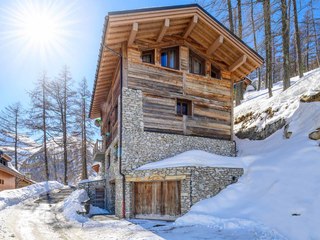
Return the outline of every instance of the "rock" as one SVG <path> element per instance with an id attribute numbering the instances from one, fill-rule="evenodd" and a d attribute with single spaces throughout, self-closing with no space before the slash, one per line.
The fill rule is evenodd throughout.
<path id="1" fill-rule="evenodd" d="M 284 138 L 289 139 L 291 137 L 292 133 L 291 131 L 288 131 L 289 127 L 289 124 L 287 124 L 286 126 L 285 124 L 284 131 Z"/>
<path id="2" fill-rule="evenodd" d="M 320 101 L 320 92 L 317 93 L 313 95 L 303 95 L 300 99 L 301 102 L 313 102 Z"/>
<path id="3" fill-rule="evenodd" d="M 274 133 L 278 130 L 282 128 L 286 123 L 284 119 L 279 119 L 279 120 L 271 124 L 266 125 L 264 129 L 260 131 L 259 132 L 257 127 L 255 127 L 244 129 L 240 129 L 236 134 L 237 137 L 241 139 L 247 138 L 251 140 L 262 140 L 268 137 Z"/>
<path id="4" fill-rule="evenodd" d="M 309 138 L 312 140 L 320 140 L 320 128 L 316 129 L 318 130 L 312 132 L 309 134 Z"/>

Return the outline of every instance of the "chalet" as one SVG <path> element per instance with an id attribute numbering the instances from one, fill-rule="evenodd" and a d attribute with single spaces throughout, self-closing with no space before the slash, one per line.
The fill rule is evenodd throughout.
<path id="1" fill-rule="evenodd" d="M 0 191 L 5 190 L 18 188 L 26 186 L 34 183 L 33 181 L 29 179 L 25 176 L 20 173 L 15 169 L 12 167 L 11 162 L 10 164 L 11 159 L 8 155 L 4 153 L 0 150 Z"/>
<path id="2" fill-rule="evenodd" d="M 263 63 L 263 59 L 255 52 L 197 4 L 125 11 L 111 12 L 106 16 L 91 104 L 90 116 L 101 128 L 102 139 L 96 143 L 94 160 L 101 162 L 100 173 L 103 180 L 87 183 L 79 186 L 87 189 L 92 198 L 101 194 L 101 188 L 104 188 L 105 207 L 120 217 L 173 219 L 187 212 L 193 204 L 200 200 L 214 195 L 231 183 L 235 182 L 243 173 L 243 168 L 217 167 L 197 167 L 193 166 L 160 168 L 139 170 L 140 167 L 193 149 L 226 156 L 236 156 L 236 147 L 233 138 L 233 85 L 243 79 Z"/>

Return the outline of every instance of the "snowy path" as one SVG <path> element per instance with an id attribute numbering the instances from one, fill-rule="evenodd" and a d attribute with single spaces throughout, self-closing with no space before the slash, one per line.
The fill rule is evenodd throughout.
<path id="1" fill-rule="evenodd" d="M 111 217 L 101 217 L 99 221 L 92 221 L 82 224 L 66 221 L 62 213 L 56 210 L 56 205 L 41 202 L 37 203 L 32 198 L 19 204 L 0 211 L 0 240 L 16 239 L 23 240 L 44 240 L 48 239 L 61 240 L 76 240 L 93 239 L 97 240 L 108 239 L 127 240 L 132 239 L 149 240 L 166 239 L 175 240 L 182 239 L 186 240 L 193 239 L 207 239 L 226 240 L 241 239 L 245 240 L 252 239 L 258 239 L 255 232 L 244 229 L 225 230 L 210 228 L 203 226 L 182 226 L 176 225 L 172 222 L 140 220 L 134 220 L 130 221 L 124 220 L 118 220 Z"/>

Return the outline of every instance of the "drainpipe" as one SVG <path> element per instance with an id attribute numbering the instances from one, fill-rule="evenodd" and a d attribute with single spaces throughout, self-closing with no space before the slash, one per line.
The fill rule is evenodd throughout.
<path id="1" fill-rule="evenodd" d="M 119 172 L 123 179 L 122 184 L 123 195 L 122 214 L 125 219 L 125 176 L 122 172 L 122 121 L 123 123 L 122 114 L 123 104 L 122 100 L 123 80 L 123 57 L 121 53 L 119 53 L 105 45 L 102 46 L 114 54 L 118 56 L 120 61 L 120 115 L 119 119 L 120 123 L 119 142 L 118 152 L 119 154 Z"/>

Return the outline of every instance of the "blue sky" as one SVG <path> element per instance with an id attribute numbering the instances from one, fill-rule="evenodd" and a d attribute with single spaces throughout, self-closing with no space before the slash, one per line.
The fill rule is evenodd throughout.
<path id="1" fill-rule="evenodd" d="M 64 65 L 69 66 L 74 81 L 77 82 L 85 76 L 87 79 L 91 90 L 93 85 L 104 19 L 108 12 L 113 11 L 143 8 L 148 7 L 165 6 L 195 3 L 191 0 L 164 0 L 160 1 L 156 0 L 123 1 L 97 0 L 59 0 L 55 1 L 51 0 L 0 0 L 0 82 L 1 86 L 0 109 L 19 100 L 26 108 L 29 100 L 27 91 L 33 88 L 33 84 L 44 71 L 52 78 L 58 75 Z M 31 18 L 38 14 L 45 14 L 51 18 L 56 20 L 57 24 L 55 27 L 59 36 L 50 36 L 51 39 L 46 39 L 41 42 L 37 40 L 30 40 L 30 37 L 38 38 L 39 37 L 29 25 L 27 30 L 25 30 L 26 15 Z M 29 35 L 31 30 L 33 35 Z M 47 31 L 44 27 L 43 31 Z"/>

